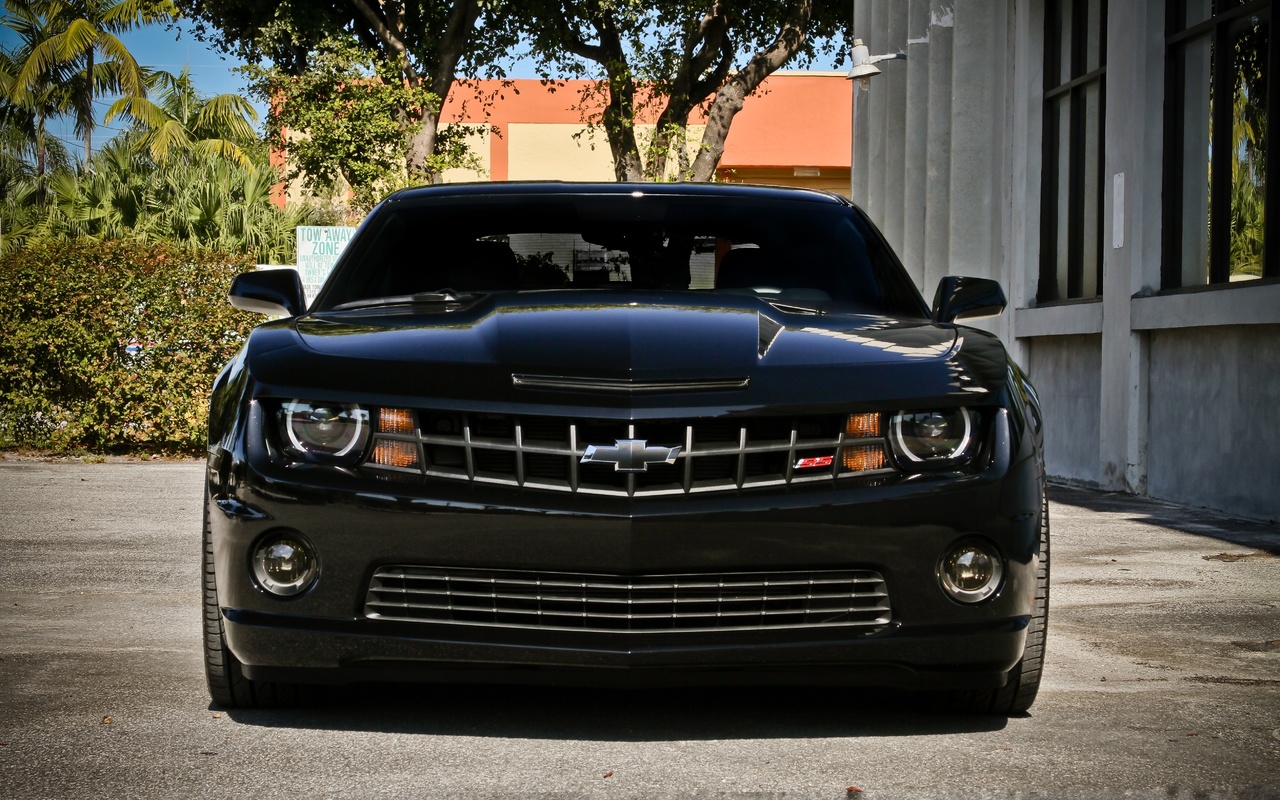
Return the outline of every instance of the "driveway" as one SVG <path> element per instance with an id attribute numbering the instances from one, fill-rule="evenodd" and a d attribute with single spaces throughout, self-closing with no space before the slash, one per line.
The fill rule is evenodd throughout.
<path id="1" fill-rule="evenodd" d="M 593 797 L 847 798 L 996 797 L 1280 798 L 1280 529 L 1184 508 L 1096 492 L 1056 488 L 1051 493 L 1053 595 L 1045 681 L 1031 714 L 1011 719 L 937 714 L 892 693 L 804 688 L 646 691 L 400 686 L 339 690 L 318 709 L 222 712 L 208 705 L 200 651 L 199 536 L 202 465 L 194 463 L 48 463 L 0 459 L 0 798 Z"/>

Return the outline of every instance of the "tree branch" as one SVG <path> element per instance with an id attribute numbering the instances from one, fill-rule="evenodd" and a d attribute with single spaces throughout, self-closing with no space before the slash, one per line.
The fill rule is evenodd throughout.
<path id="1" fill-rule="evenodd" d="M 602 8 L 591 21 L 599 36 L 603 63 L 609 79 L 609 101 L 604 112 L 604 125 L 614 158 L 615 177 L 620 181 L 637 181 L 643 179 L 643 168 L 634 129 L 635 113 L 634 101 L 635 83 L 611 12 Z"/>
<path id="2" fill-rule="evenodd" d="M 746 98 L 769 76 L 789 60 L 802 47 L 813 11 L 813 0 L 794 0 L 776 39 L 767 47 L 755 55 L 744 69 L 733 75 L 718 91 L 710 109 L 702 143 L 692 168 L 692 179 L 696 181 L 710 181 L 723 154 L 725 141 L 733 118 L 742 108 Z"/>
<path id="3" fill-rule="evenodd" d="M 394 18 L 395 28 L 376 10 L 365 0 L 349 0 L 352 4 L 367 20 L 380 41 L 394 56 L 400 69 L 410 83 L 415 85 L 420 82 L 420 77 L 410 58 L 404 40 L 404 25 L 403 8 Z"/>
<path id="4" fill-rule="evenodd" d="M 455 76 L 457 65 L 466 49 L 469 35 L 480 13 L 479 0 L 456 0 L 452 6 L 446 28 L 438 47 L 438 63 L 432 79 L 431 91 L 443 102 L 447 97 Z"/>

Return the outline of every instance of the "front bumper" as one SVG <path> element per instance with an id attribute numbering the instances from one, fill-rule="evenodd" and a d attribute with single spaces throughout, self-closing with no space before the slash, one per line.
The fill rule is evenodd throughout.
<path id="1" fill-rule="evenodd" d="M 945 475 L 697 496 L 600 501 L 443 481 L 418 486 L 364 485 L 353 490 L 347 477 L 298 473 L 249 457 L 233 486 L 213 486 L 210 510 L 219 599 L 228 646 L 251 679 L 332 682 L 405 679 L 633 684 L 662 683 L 790 682 L 802 670 L 807 681 L 931 688 L 1002 686 L 1022 653 L 1034 592 L 1039 540 L 1040 480 L 1034 453 L 1027 442 L 977 475 Z M 766 629 L 743 631 L 571 631 L 368 619 L 361 613 L 373 570 L 387 564 L 633 575 L 868 568 L 884 576 L 893 612 L 891 624 L 872 634 L 856 628 Z M 282 600 L 261 591 L 250 578 L 249 555 L 258 538 L 285 527 L 301 532 L 316 546 L 322 569 L 313 591 Z M 953 542 L 974 535 L 989 541 L 1005 556 L 1005 580 L 998 595 L 979 605 L 960 605 L 941 593 L 936 574 L 940 556 Z"/>

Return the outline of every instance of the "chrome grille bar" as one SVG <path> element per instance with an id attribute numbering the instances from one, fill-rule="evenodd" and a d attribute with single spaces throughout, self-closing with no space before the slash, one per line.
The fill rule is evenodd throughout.
<path id="1" fill-rule="evenodd" d="M 887 452 L 885 437 L 847 438 L 840 417 L 806 417 L 790 420 L 756 418 L 728 423 L 715 419 L 626 421 L 417 411 L 419 422 L 414 433 L 375 432 L 375 439 L 411 441 L 419 454 L 417 465 L 404 467 L 369 462 L 364 466 L 370 470 L 547 490 L 630 497 L 727 491 L 893 473 L 886 458 L 884 468 L 856 471 L 841 469 L 844 448 L 869 446 Z M 607 466 L 579 463 L 588 444 L 606 444 L 624 437 L 679 448 L 674 469 L 658 464 L 652 471 L 611 473 Z M 432 414 L 452 416 L 461 422 L 452 431 L 427 430 L 420 420 Z M 797 469 L 798 458 L 804 453 L 831 456 L 831 467 Z M 806 435 L 802 427 L 826 429 L 825 433 Z M 543 437 L 555 432 L 549 439 L 530 435 L 530 425 Z M 477 418 L 489 421 L 477 429 Z M 762 425 L 766 433 L 753 430 Z"/>

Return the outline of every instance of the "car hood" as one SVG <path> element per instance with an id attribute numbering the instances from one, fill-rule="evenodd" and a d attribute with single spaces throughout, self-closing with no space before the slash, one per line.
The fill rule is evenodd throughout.
<path id="1" fill-rule="evenodd" d="M 465 307 L 403 306 L 313 314 L 272 325 L 249 355 L 254 378 L 282 393 L 329 389 L 342 395 L 411 396 L 417 404 L 450 399 L 470 405 L 533 404 L 570 399 L 599 406 L 634 408 L 708 404 L 745 406 L 900 401 L 914 397 L 989 392 L 1004 378 L 1004 350 L 990 337 L 970 329 L 768 302 L 755 297 L 700 293 L 572 292 L 494 294 Z"/>

